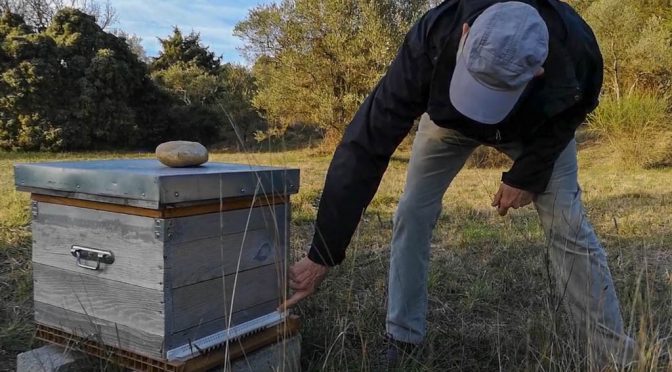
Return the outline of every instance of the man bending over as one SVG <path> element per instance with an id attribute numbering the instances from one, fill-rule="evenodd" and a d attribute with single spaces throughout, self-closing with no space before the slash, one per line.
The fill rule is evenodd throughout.
<path id="1" fill-rule="evenodd" d="M 340 263 L 363 212 L 375 194 L 392 154 L 413 126 L 414 120 L 423 115 L 413 144 L 405 188 L 395 215 L 391 252 L 387 320 L 388 337 L 398 345 L 409 346 L 420 344 L 426 335 L 427 280 L 431 234 L 441 210 L 443 195 L 472 152 L 480 145 L 492 146 L 512 158 L 515 164 L 502 177 L 502 182 L 492 204 L 500 214 L 534 203 L 550 246 L 550 257 L 563 299 L 576 324 L 604 362 L 621 361 L 632 354 L 634 343 L 624 332 L 619 304 L 604 252 L 584 212 L 577 177 L 575 130 L 597 105 L 602 82 L 603 64 L 598 45 L 590 28 L 571 7 L 556 0 L 503 1 L 487 0 L 448 0 L 428 12 L 410 31 L 388 71 L 355 115 L 333 157 L 319 207 L 314 238 L 308 255 L 290 268 L 290 286 L 295 292 L 285 305 L 291 306 L 313 293 L 332 266 Z"/>

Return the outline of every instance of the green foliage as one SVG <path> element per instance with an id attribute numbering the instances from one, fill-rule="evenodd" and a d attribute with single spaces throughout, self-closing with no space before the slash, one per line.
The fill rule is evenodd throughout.
<path id="1" fill-rule="evenodd" d="M 584 11 L 584 16 L 595 32 L 604 56 L 606 77 L 605 85 L 613 95 L 620 96 L 624 90 L 634 86 L 642 85 L 647 88 L 662 89 L 669 87 L 669 81 L 672 74 L 672 35 L 671 12 L 672 6 L 666 2 L 642 2 L 635 0 L 595 0 Z"/>
<path id="2" fill-rule="evenodd" d="M 235 34 L 245 41 L 244 51 L 249 58 L 256 59 L 253 70 L 259 87 L 253 101 L 255 107 L 262 111 L 273 131 L 283 133 L 286 128 L 298 123 L 318 126 L 329 132 L 340 132 L 350 120 L 363 100 L 384 73 L 388 64 L 393 58 L 403 35 L 425 5 L 424 1 L 399 2 L 395 1 L 345 0 L 288 0 L 278 4 L 263 5 L 252 10 L 247 19 L 235 26 Z M 396 20 L 395 27 L 390 27 L 390 20 Z"/>
<path id="3" fill-rule="evenodd" d="M 19 22 L 17 17 L 6 14 L 0 22 L 0 33 L 4 35 L 1 46 L 3 59 L 0 83 L 0 147 L 12 149 L 30 149 L 57 150 L 67 148 L 90 148 L 95 144 L 104 144 L 108 146 L 132 144 L 135 137 L 134 109 L 130 96 L 138 90 L 145 74 L 145 68 L 129 50 L 123 40 L 105 32 L 96 24 L 94 18 L 76 10 L 66 9 L 57 13 L 47 30 L 41 33 L 31 33 L 27 27 Z"/>
<path id="4" fill-rule="evenodd" d="M 420 18 L 422 14 L 430 8 L 438 5 L 444 1 L 440 0 L 434 0 L 422 1 L 414 0 L 410 1 L 404 0 L 375 0 L 372 3 L 382 20 L 382 25 L 400 25 L 404 27 L 385 27 L 380 31 L 387 32 L 394 42 L 400 43 L 403 40 L 410 25 Z"/>
<path id="5" fill-rule="evenodd" d="M 257 91 L 257 83 L 250 70 L 244 67 L 231 64 L 225 64 L 220 72 L 222 95 L 220 108 L 224 110 L 227 117 L 235 127 L 237 134 L 244 143 L 248 143 L 253 139 L 253 135 L 258 131 L 266 129 L 265 123 L 257 111 L 252 105 L 253 98 Z"/>
<path id="6" fill-rule="evenodd" d="M 141 62 L 147 63 L 151 60 L 149 58 L 146 54 L 146 52 L 142 44 L 142 38 L 134 34 L 130 34 L 121 30 L 115 30 L 115 35 L 120 38 L 125 40 L 131 51 L 138 57 Z"/>
<path id="7" fill-rule="evenodd" d="M 47 35 L 53 37 L 59 47 L 64 84 L 61 89 L 66 88 L 70 95 L 65 95 L 65 107 L 71 108 L 63 114 L 64 118 L 63 127 L 66 148 L 90 148 L 95 144 L 105 144 L 109 146 L 132 144 L 135 137 L 133 118 L 134 110 L 131 95 L 138 90 L 146 72 L 145 67 L 129 49 L 124 41 L 111 34 L 104 32 L 95 22 L 95 18 L 74 10 L 66 10 L 57 13 L 46 31 Z"/>
<path id="8" fill-rule="evenodd" d="M 60 11 L 66 8 L 73 8 L 95 17 L 96 21 L 103 30 L 117 22 L 117 13 L 111 4 L 111 0 L 2 0 L 0 3 L 0 11 L 5 12 L 10 12 L 21 16 L 29 26 L 41 32 L 48 27 L 56 14 Z"/>
<path id="9" fill-rule="evenodd" d="M 640 31 L 642 36 L 636 41 L 628 51 L 628 58 L 632 66 L 636 69 L 636 73 L 640 79 L 651 86 L 666 90 L 671 86 L 670 81 L 672 74 L 672 23 L 659 15 L 652 15 L 645 23 Z"/>
<path id="10" fill-rule="evenodd" d="M 669 100 L 666 93 L 672 85 L 672 7 L 668 1 L 606 0 L 573 1 L 578 4 L 597 37 L 605 60 L 605 87 L 600 105 L 590 118 L 589 133 L 602 139 L 618 157 L 622 165 L 647 167 L 672 164 L 672 128 L 669 124 Z"/>
<path id="11" fill-rule="evenodd" d="M 161 39 L 163 49 L 159 57 L 154 60 L 151 66 L 153 80 L 160 86 L 178 103 L 171 112 L 178 117 L 186 132 L 200 131 L 208 135 L 202 140 L 209 142 L 219 139 L 234 143 L 239 143 L 239 137 L 244 142 L 250 140 L 252 132 L 262 127 L 262 121 L 251 103 L 256 87 L 255 80 L 248 69 L 230 64 L 221 64 L 220 58 L 215 58 L 213 53 L 201 44 L 198 34 L 192 33 L 184 38 L 179 28 L 175 28 L 172 35 L 166 39 Z"/>
<path id="12" fill-rule="evenodd" d="M 216 74 L 221 66 L 221 57 L 215 57 L 214 53 L 209 50 L 201 44 L 200 37 L 198 33 L 193 32 L 184 37 L 181 31 L 178 27 L 174 27 L 172 35 L 165 39 L 159 39 L 162 46 L 162 51 L 159 57 L 154 60 L 151 67 L 153 71 L 160 70 L 164 70 L 179 64 L 191 64 L 205 71 L 210 74 Z"/>
<path id="13" fill-rule="evenodd" d="M 150 147 L 169 139 L 183 139 L 211 143 L 220 139 L 224 116 L 214 109 L 225 98 L 235 101 L 232 112 L 251 117 L 253 112 L 249 103 L 254 81 L 241 78 L 247 70 L 221 66 L 219 60 L 199 44 L 198 36 L 193 34 L 181 40 L 183 45 L 176 44 L 175 37 L 164 40 L 164 45 L 168 47 L 153 66 L 154 72 L 150 78 L 147 66 L 129 46 L 126 39 L 103 31 L 93 17 L 74 9 L 64 9 L 57 13 L 44 31 L 37 33 L 27 26 L 19 16 L 5 13 L 0 21 L 0 148 L 16 150 L 47 150 L 109 148 Z M 243 83 L 249 85 L 244 89 L 239 87 Z M 225 79 L 230 76 L 235 79 L 230 82 Z M 162 64 L 167 64 L 165 69 L 159 68 Z M 230 84 L 230 91 L 223 90 Z"/>
<path id="14" fill-rule="evenodd" d="M 0 33 L 2 37 L 0 48 L 2 56 L 0 82 L 0 148 L 10 148 L 49 149 L 61 146 L 60 130 L 51 114 L 57 106 L 51 98 L 57 95 L 56 88 L 60 82 L 59 75 L 60 66 L 52 56 L 58 53 L 57 46 L 52 39 L 43 35 L 30 33 L 30 29 L 23 23 L 20 17 L 5 13 L 0 22 Z"/>
<path id="15" fill-rule="evenodd" d="M 654 166 L 659 165 L 672 157 L 672 128 L 668 112 L 669 102 L 667 98 L 655 93 L 633 91 L 618 99 L 612 96 L 605 97 L 595 112 L 589 118 L 589 131 L 605 141 L 618 156 L 623 164 L 633 166 Z"/>
<path id="16" fill-rule="evenodd" d="M 12 33 L 23 35 L 28 34 L 32 32 L 31 28 L 26 24 L 22 16 L 13 13 L 7 12 L 3 12 L 0 21 L 0 36 L 3 38 Z"/>
<path id="17" fill-rule="evenodd" d="M 184 104 L 189 105 L 193 103 L 203 105 L 212 103 L 217 99 L 220 82 L 216 75 L 212 75 L 192 62 L 186 63 L 181 61 L 163 70 L 159 70 L 151 74 L 157 83 L 175 93 L 176 97 L 181 100 Z"/>
<path id="18" fill-rule="evenodd" d="M 131 139 L 135 138 L 134 127 L 134 111 L 130 105 L 130 93 L 139 88 L 136 80 L 132 80 L 134 74 L 129 70 L 133 67 L 117 58 L 117 53 L 109 49 L 99 49 L 92 59 L 84 72 L 84 79 L 80 80 L 79 86 L 81 94 L 77 103 L 79 109 L 77 113 L 78 117 L 71 120 L 81 119 L 81 129 L 78 128 L 80 135 L 85 127 L 89 130 L 89 137 L 92 142 L 120 144 Z M 135 77 L 142 77 L 136 74 Z"/>

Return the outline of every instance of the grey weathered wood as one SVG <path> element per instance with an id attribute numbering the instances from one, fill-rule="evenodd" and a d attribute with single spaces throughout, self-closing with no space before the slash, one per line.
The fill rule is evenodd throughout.
<path id="1" fill-rule="evenodd" d="M 166 293 L 171 299 L 166 301 L 171 303 L 172 310 L 167 317 L 168 322 L 167 326 L 170 333 L 178 332 L 192 327 L 224 316 L 226 311 L 231 308 L 231 302 L 233 302 L 233 313 L 280 297 L 280 279 L 283 274 L 283 268 L 273 264 L 237 273 L 237 281 L 235 280 L 236 274 L 227 275 L 223 281 L 221 277 L 178 288 Z M 236 282 L 235 297 L 234 296 L 234 281 Z"/>
<path id="2" fill-rule="evenodd" d="M 199 167 L 187 168 L 170 168 L 164 166 L 154 159 L 119 159 L 87 161 L 15 164 L 15 184 L 20 187 L 31 187 L 82 193 L 127 199 L 154 201 L 157 206 L 182 202 L 256 195 L 260 193 L 277 193 L 290 194 L 298 192 L 299 178 L 299 170 L 256 166 L 210 162 Z"/>
<path id="3" fill-rule="evenodd" d="M 247 228 L 248 231 L 263 229 L 276 230 L 277 223 L 275 221 L 284 221 L 286 217 L 285 207 L 284 203 L 279 205 L 256 207 L 251 209 L 247 209 L 228 211 L 220 213 L 215 213 L 172 219 L 168 221 L 167 230 L 167 242 L 175 244 L 242 232 Z M 247 223 L 249 215 L 249 224 Z"/>
<path id="4" fill-rule="evenodd" d="M 270 313 L 276 310 L 279 305 L 279 299 L 273 299 L 273 300 L 256 305 L 239 311 L 232 314 L 230 324 L 228 317 L 222 317 L 206 322 L 194 326 L 185 330 L 166 335 L 166 349 L 169 350 L 179 347 L 188 343 L 224 330 L 230 327 Z"/>
<path id="5" fill-rule="evenodd" d="M 28 192 L 35 194 L 46 195 L 97 202 L 100 202 L 144 208 L 153 209 L 160 207 L 157 201 L 144 200 L 96 195 L 77 192 L 73 192 L 54 190 L 34 187 L 16 186 L 17 191 Z"/>
<path id="6" fill-rule="evenodd" d="M 124 325 L 85 315 L 37 301 L 34 305 L 36 322 L 57 328 L 77 336 L 84 337 L 112 346 L 157 358 L 164 358 L 164 336 L 145 332 L 134 327 L 129 327 Z"/>
<path id="7" fill-rule="evenodd" d="M 73 272 L 41 264 L 35 263 L 33 267 L 35 301 L 41 302 L 95 318 L 103 319 L 150 333 L 158 335 L 162 335 L 165 329 L 164 324 L 164 292 L 151 289 Z"/>
<path id="8" fill-rule="evenodd" d="M 38 203 L 38 217 L 34 219 L 32 224 L 33 240 L 33 261 L 86 275 L 99 277 L 159 290 L 163 289 L 164 270 L 163 243 L 155 237 L 155 220 L 148 217 L 142 217 L 47 203 Z M 110 251 L 114 254 L 115 262 L 110 265 L 101 265 L 101 270 L 94 271 L 78 267 L 75 259 L 70 252 L 72 245 L 76 245 Z"/>
<path id="9" fill-rule="evenodd" d="M 189 341 L 210 335 L 226 328 L 229 319 L 224 316 L 230 309 L 234 280 L 238 276 L 231 326 L 269 313 L 275 310 L 283 293 L 286 265 L 289 206 L 285 204 L 162 220 L 146 217 L 39 202 L 38 215 L 33 222 L 35 299 L 36 320 L 78 335 L 96 334 L 103 343 L 154 357 L 162 357 L 167 344 L 177 347 Z M 73 245 L 112 251 L 115 257 L 114 264 L 100 266 L 104 270 L 96 271 L 79 268 L 69 251 Z M 224 273 L 226 284 L 224 288 L 222 277 Z"/>
<path id="10" fill-rule="evenodd" d="M 255 230 L 219 237 L 215 237 L 176 244 L 166 243 L 166 283 L 175 288 L 235 273 L 237 269 L 242 271 L 279 262 L 285 262 L 286 243 L 284 227 L 286 221 L 278 221 L 279 233 L 268 229 Z M 237 264 L 240 255 L 240 265 Z"/>

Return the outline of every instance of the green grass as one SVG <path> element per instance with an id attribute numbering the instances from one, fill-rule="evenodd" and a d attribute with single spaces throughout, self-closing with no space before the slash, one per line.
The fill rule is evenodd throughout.
<path id="1" fill-rule="evenodd" d="M 543 233 L 532 208 L 519 209 L 503 219 L 488 205 L 498 185 L 502 169 L 465 169 L 458 176 L 444 198 L 444 208 L 433 238 L 432 262 L 429 275 L 429 331 L 422 361 L 410 362 L 407 370 L 584 370 L 588 367 L 582 347 L 575 343 L 565 314 L 554 312 L 555 300 L 546 269 Z M 642 346 L 640 362 L 633 370 L 642 371 L 672 369 L 669 359 L 658 358 L 660 350 L 670 352 L 672 331 L 672 169 L 622 169 L 612 165 L 612 153 L 597 146 L 580 152 L 580 177 L 588 214 L 608 252 L 610 266 L 622 303 L 626 325 Z M 392 215 L 403 187 L 408 154 L 403 152 L 394 157 L 377 195 L 359 227 L 344 263 L 333 270 L 320 291 L 297 308 L 303 322 L 303 370 L 380 370 L 385 313 L 385 299 Z M 119 153 L 47 154 L 43 153 L 0 153 L 0 370 L 12 369 L 15 355 L 32 346 L 30 240 L 28 195 L 14 191 L 12 163 L 48 160 L 144 157 L 149 154 Z M 304 150 L 275 153 L 239 154 L 214 154 L 211 160 L 301 167 L 301 192 L 293 198 L 292 249 L 297 256 L 309 243 L 317 203 L 330 157 Z"/>
<path id="2" fill-rule="evenodd" d="M 623 167 L 647 167 L 652 168 L 672 165 L 672 129 L 669 112 L 670 102 L 668 97 L 659 93 L 634 90 L 619 98 L 612 96 L 605 96 L 598 107 L 589 117 L 588 134 L 595 137 L 611 149 Z"/>

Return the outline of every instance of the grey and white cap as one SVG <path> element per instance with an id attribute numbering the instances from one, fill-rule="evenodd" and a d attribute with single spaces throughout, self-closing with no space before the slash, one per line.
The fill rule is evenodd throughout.
<path id="1" fill-rule="evenodd" d="M 450 98 L 453 105 L 460 113 L 471 119 L 484 124 L 496 124 L 504 120 L 514 107 L 528 84 L 543 65 L 548 55 L 549 34 L 547 26 L 536 9 L 522 2 L 512 1 L 492 5 L 476 18 L 468 33 L 462 37 L 457 55 L 457 61 L 450 87 Z"/>

